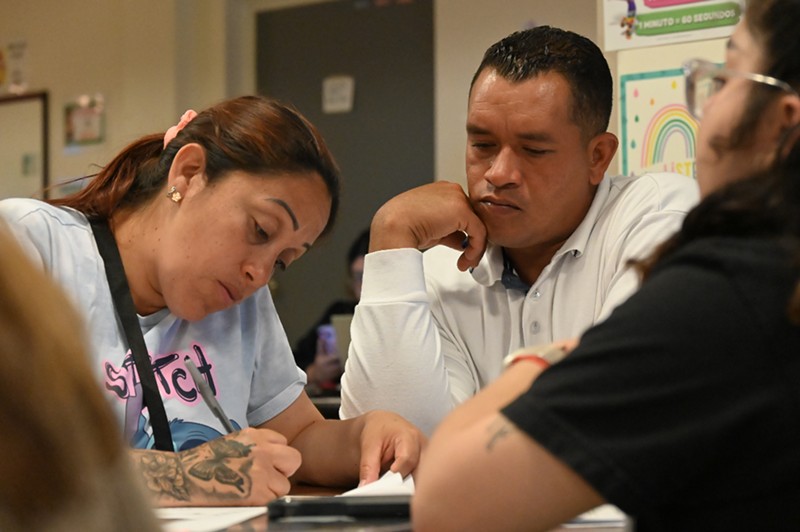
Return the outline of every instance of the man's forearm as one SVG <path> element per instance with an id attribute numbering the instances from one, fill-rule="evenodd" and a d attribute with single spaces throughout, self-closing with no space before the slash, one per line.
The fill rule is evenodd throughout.
<path id="1" fill-rule="evenodd" d="M 381 305 L 371 308 L 367 305 L 360 305 L 355 315 L 350 355 L 342 382 L 342 416 L 348 418 L 376 409 L 396 412 L 420 428 L 423 432 L 428 433 L 450 409 L 452 403 L 443 359 L 438 347 L 438 333 L 426 303 L 408 303 Z"/>

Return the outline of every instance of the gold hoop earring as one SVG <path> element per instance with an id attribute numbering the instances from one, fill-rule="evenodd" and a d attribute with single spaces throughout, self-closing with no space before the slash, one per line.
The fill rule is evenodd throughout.
<path id="1" fill-rule="evenodd" d="M 182 197 L 181 193 L 177 190 L 176 186 L 171 186 L 169 190 L 167 191 L 166 196 L 172 201 L 176 203 L 178 203 L 181 201 Z"/>

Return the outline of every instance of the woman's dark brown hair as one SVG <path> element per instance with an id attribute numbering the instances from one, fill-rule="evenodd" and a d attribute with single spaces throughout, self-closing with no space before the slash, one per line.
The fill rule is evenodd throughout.
<path id="1" fill-rule="evenodd" d="M 167 146 L 163 146 L 163 133 L 142 137 L 125 148 L 82 189 L 75 194 L 50 201 L 54 205 L 73 207 L 91 218 L 108 219 L 119 208 L 135 208 L 145 203 L 164 190 L 169 169 L 178 149 L 189 143 L 197 143 L 205 149 L 207 162 L 206 175 L 210 183 L 223 177 L 232 171 L 243 171 L 251 174 L 268 176 L 288 172 L 317 172 L 326 184 L 331 200 L 331 211 L 324 233 L 328 232 L 334 223 L 339 201 L 339 171 L 321 135 L 302 115 L 290 107 L 273 100 L 257 96 L 245 96 L 225 101 L 201 112 L 179 132 Z"/>

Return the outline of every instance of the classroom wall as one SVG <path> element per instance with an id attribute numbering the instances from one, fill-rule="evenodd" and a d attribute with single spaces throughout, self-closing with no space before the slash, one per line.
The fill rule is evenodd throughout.
<path id="1" fill-rule="evenodd" d="M 597 3 L 590 0 L 506 0 L 499 2 L 448 0 L 437 0 L 435 6 L 435 61 L 436 143 L 435 160 L 436 178 L 465 183 L 464 155 L 466 140 L 465 126 L 466 120 L 466 106 L 469 84 L 486 48 L 509 33 L 535 25 L 545 24 L 565 28 L 584 35 L 597 42 Z"/>
<path id="2" fill-rule="evenodd" d="M 4 0 L 0 6 L 0 45 L 19 40 L 26 41 L 30 89 L 50 91 L 51 175 L 54 182 L 92 172 L 94 164 L 102 164 L 137 136 L 171 126 L 187 107 L 202 108 L 224 98 L 255 91 L 255 12 L 328 0 L 30 0 Z M 486 47 L 504 35 L 532 24 L 555 24 L 597 39 L 597 7 L 602 0 L 505 0 L 496 3 L 483 0 L 435 0 L 435 160 L 436 178 L 463 182 L 464 123 L 468 82 Z M 106 138 L 102 144 L 66 149 L 64 145 L 63 106 L 81 94 L 103 94 L 106 106 Z"/>
<path id="3" fill-rule="evenodd" d="M 48 90 L 50 97 L 50 153 L 51 181 L 93 172 L 92 164 L 105 162 L 124 145 L 138 135 L 169 125 L 175 115 L 178 78 L 176 74 L 175 37 L 176 15 L 175 3 L 158 0 L 114 1 L 47 0 L 4 0 L 0 5 L 0 45 L 5 46 L 10 42 L 26 41 L 26 63 L 30 90 Z M 65 151 L 63 110 L 65 104 L 84 94 L 103 94 L 107 113 L 105 143 Z"/>
<path id="4" fill-rule="evenodd" d="M 598 41 L 597 13 L 601 0 L 504 0 L 500 3 L 483 0 L 435 0 L 434 8 L 435 70 L 435 178 L 456 181 L 465 184 L 464 163 L 466 104 L 469 82 L 487 47 L 509 33 L 538 24 L 549 24 L 572 30 Z M 229 32 L 231 36 L 228 61 L 229 89 L 232 93 L 248 92 L 255 86 L 253 70 L 247 66 L 255 63 L 255 29 L 251 22 L 252 14 L 258 11 L 331 0 L 246 0 L 229 4 Z"/>
<path id="5" fill-rule="evenodd" d="M 27 69 L 30 89 L 50 92 L 50 135 L 51 183 L 94 172 L 94 165 L 105 163 L 128 142 L 145 133 L 168 128 L 188 107 L 202 108 L 224 98 L 255 91 L 255 12 L 332 0 L 38 0 L 4 0 L 0 5 L 0 47 L 22 39 L 27 45 Z M 599 17 L 603 0 L 505 0 L 496 3 L 483 0 L 435 0 L 435 178 L 465 182 L 463 156 L 465 140 L 464 126 L 468 83 L 487 46 L 508 33 L 535 24 L 551 24 L 579 32 L 601 43 L 602 24 Z M 65 149 L 63 107 L 82 94 L 104 96 L 106 109 L 105 141 L 100 144 Z M 716 60 L 721 59 L 724 39 L 680 46 L 661 46 L 657 58 L 650 49 L 606 54 L 616 79 L 618 63 L 626 71 L 674 67 L 684 55 L 703 55 Z M 618 104 L 613 112 L 610 130 L 619 134 Z M 617 156 L 610 170 L 615 173 L 622 168 Z"/>

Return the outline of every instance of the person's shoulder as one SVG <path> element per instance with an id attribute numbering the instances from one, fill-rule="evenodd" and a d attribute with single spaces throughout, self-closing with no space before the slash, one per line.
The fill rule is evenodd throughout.
<path id="1" fill-rule="evenodd" d="M 37 245 L 40 249 L 51 248 L 57 242 L 65 246 L 75 245 L 86 241 L 86 236 L 91 234 L 90 225 L 84 215 L 74 209 L 58 207 L 40 200 L 21 198 L 14 198 L 0 201 L 0 216 L 13 233 L 22 241 L 28 241 Z"/>
<path id="2" fill-rule="evenodd" d="M 631 176 L 614 176 L 610 178 L 610 187 L 613 196 L 617 197 L 619 203 L 647 205 L 656 210 L 675 210 L 686 212 L 695 206 L 699 200 L 699 189 L 695 180 L 682 174 L 666 172 L 654 172 Z"/>
<path id="3" fill-rule="evenodd" d="M 39 200 L 27 198 L 9 198 L 0 200 L 0 214 L 8 221 L 13 223 L 20 220 L 30 214 L 39 211 L 47 211 L 53 207 L 48 204 Z"/>
<path id="4" fill-rule="evenodd" d="M 653 271 L 653 276 L 683 268 L 688 268 L 694 271 L 727 278 L 735 285 L 745 287 L 742 291 L 768 291 L 779 286 L 779 290 L 791 291 L 796 283 L 798 268 L 792 260 L 792 251 L 777 238 L 742 237 L 736 236 L 710 236 L 697 239 L 688 243 L 659 262 Z"/>
<path id="5" fill-rule="evenodd" d="M 95 276 L 94 266 L 97 255 L 93 242 L 91 229 L 87 219 L 79 212 L 73 209 L 58 207 L 39 200 L 14 198 L 0 201 L 0 219 L 4 220 L 5 225 L 35 263 L 52 272 L 60 271 L 71 279 L 75 274 L 76 264 L 81 264 L 90 269 L 91 273 L 86 275 Z"/>
<path id="6" fill-rule="evenodd" d="M 26 198 L 8 198 L 0 201 L 0 217 L 4 218 L 9 224 L 39 224 L 43 223 L 49 225 L 54 224 L 87 226 L 88 223 L 83 215 L 74 210 L 55 206 L 41 200 Z"/>
<path id="7" fill-rule="evenodd" d="M 687 244 L 658 263 L 651 275 L 653 280 L 665 275 L 680 276 L 680 282 L 685 284 L 686 272 L 691 271 L 696 279 L 702 279 L 697 285 L 707 295 L 713 280 L 725 279 L 728 287 L 745 306 L 759 315 L 765 330 L 785 321 L 787 300 L 795 290 L 799 269 L 793 258 L 793 250 L 778 238 L 727 236 L 703 237 Z"/>
<path id="8" fill-rule="evenodd" d="M 663 261 L 664 266 L 673 263 L 688 262 L 714 268 L 721 268 L 739 271 L 748 271 L 752 273 L 766 269 L 791 270 L 790 250 L 776 238 L 768 238 L 729 236 L 713 236 L 698 239 L 688 243 Z"/>
<path id="9" fill-rule="evenodd" d="M 674 193 L 684 193 L 696 197 L 699 193 L 696 181 L 692 178 L 679 173 L 665 172 L 651 172 L 638 175 L 626 175 L 609 176 L 611 188 L 625 191 L 644 190 L 654 190 L 663 194 Z"/>

